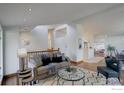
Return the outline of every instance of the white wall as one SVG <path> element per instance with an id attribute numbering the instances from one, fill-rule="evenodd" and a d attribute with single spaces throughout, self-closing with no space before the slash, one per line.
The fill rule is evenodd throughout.
<path id="1" fill-rule="evenodd" d="M 95 40 L 97 42 L 103 43 L 105 47 L 105 52 L 107 55 L 107 46 L 110 45 L 114 46 L 117 50 L 118 52 L 122 52 L 120 51 L 124 50 L 124 35 L 110 35 L 112 36 L 105 34 L 107 35 L 98 35 L 94 37 L 96 37 Z"/>
<path id="2" fill-rule="evenodd" d="M 60 50 L 64 53 L 69 57 L 70 57 L 71 60 L 78 62 L 83 60 L 84 59 L 84 55 L 83 50 L 84 52 L 83 47 L 83 42 L 86 41 L 90 42 L 90 45 L 93 45 L 93 39 L 94 41 L 93 36 L 93 34 L 88 30 L 87 29 L 83 24 L 64 24 L 66 25 L 61 25 L 57 27 L 56 28 L 54 31 L 54 37 L 55 35 L 54 40 L 55 48 L 60 48 Z M 66 32 L 67 31 L 65 36 L 61 37 L 56 37 L 57 30 L 62 29 L 62 28 L 66 28 Z M 94 53 L 93 49 L 91 50 L 87 50 L 89 51 L 88 56 L 88 58 L 92 58 L 94 57 Z M 79 49 L 79 45 L 78 40 L 81 39 L 82 39 L 82 47 L 83 48 Z"/>
<path id="3" fill-rule="evenodd" d="M 76 37 L 77 39 L 77 35 L 76 32 L 77 34 L 76 25 L 74 24 L 69 24 L 68 29 L 68 42 L 69 48 L 68 46 L 69 50 L 70 56 L 72 59 L 73 60 L 75 61 L 77 56 L 76 53 L 76 49 L 77 45 L 76 40 L 77 42 Z"/>
<path id="4" fill-rule="evenodd" d="M 84 30 L 82 25 L 81 24 L 77 24 L 77 33 L 76 46 L 77 44 L 76 49 L 76 55 L 77 53 L 76 61 L 78 62 L 83 60 L 83 54 L 84 56 L 83 51 L 83 40 L 84 36 L 83 38 L 84 33 L 83 35 Z M 82 48 L 80 49 L 79 50 L 78 39 L 82 39 Z"/>
<path id="5" fill-rule="evenodd" d="M 8 28 L 10 29 L 6 29 L 4 32 L 5 36 L 4 34 L 5 38 L 4 36 L 4 51 L 5 49 L 4 54 L 4 70 L 5 72 L 4 73 L 5 75 L 13 73 L 16 73 L 19 68 L 19 61 L 17 57 L 17 50 L 19 47 L 19 29 L 17 28 Z"/>
<path id="6" fill-rule="evenodd" d="M 25 47 L 29 50 L 36 50 L 41 49 L 39 50 L 44 50 L 48 49 L 48 27 L 46 26 L 38 26 L 36 27 L 31 31 L 20 32 L 19 39 L 20 37 L 20 46 L 23 47 Z M 24 46 L 23 41 L 23 40 L 27 40 L 31 43 L 29 45 L 25 46 Z"/>
<path id="7" fill-rule="evenodd" d="M 35 27 L 31 33 L 31 42 L 30 49 L 39 49 L 44 50 L 48 49 L 48 27 L 46 26 L 37 26 L 36 29 Z"/>
<path id="8" fill-rule="evenodd" d="M 1 25 L 0 26 L 0 82 L 3 76 L 3 31 Z"/>
<path id="9" fill-rule="evenodd" d="M 19 42 L 20 40 L 19 44 L 20 48 L 22 47 L 26 47 L 27 49 L 30 48 L 31 38 L 31 31 L 23 31 L 21 32 L 20 30 L 19 35 Z M 29 42 L 29 44 L 24 43 L 26 42 Z"/>
<path id="10" fill-rule="evenodd" d="M 118 36 L 107 36 L 105 39 L 105 47 L 107 47 L 110 43 L 110 45 L 115 46 L 115 48 L 119 51 L 117 52 L 121 52 L 121 50 L 124 50 L 124 36 L 122 36 L 124 35 L 120 36 L 116 35 Z"/>
<path id="11" fill-rule="evenodd" d="M 61 52 L 65 53 L 65 55 L 66 55 L 72 60 L 76 60 L 76 29 L 75 25 L 71 24 L 67 25 L 66 23 L 65 25 L 63 25 L 56 27 L 56 29 L 54 31 L 54 37 L 55 35 L 54 40 L 54 47 L 56 48 L 60 48 Z M 66 32 L 65 36 L 61 37 L 56 37 L 56 31 L 59 29 L 63 29 L 61 28 L 66 28 Z"/>
<path id="12" fill-rule="evenodd" d="M 5 75 L 13 73 L 16 73 L 19 68 L 19 61 L 17 55 L 17 49 L 20 48 L 25 47 L 29 50 L 34 50 L 38 49 L 45 50 L 48 48 L 48 30 L 47 26 L 39 26 L 35 28 L 34 28 L 32 32 L 28 32 L 20 33 L 20 29 L 15 27 L 9 28 L 5 28 L 4 46 L 5 46 L 4 48 L 5 52 L 4 57 L 4 63 Z M 30 45 L 26 46 L 23 45 L 21 41 L 21 39 L 29 39 L 30 41 Z"/>
<path id="13" fill-rule="evenodd" d="M 0 28 L 0 66 L 1 68 L 2 56 L 2 32 Z"/>
<path id="14" fill-rule="evenodd" d="M 77 46 L 76 50 L 77 48 L 77 60 L 76 58 L 77 62 L 81 61 L 85 59 L 90 59 L 94 57 L 94 48 L 93 50 L 94 46 L 93 44 L 94 42 L 94 35 L 91 28 L 90 29 L 91 25 L 92 24 L 84 23 L 79 23 L 81 24 L 77 24 Z M 78 47 L 79 47 L 78 44 L 78 40 L 79 38 L 82 39 L 82 47 L 80 50 Z M 84 48 L 84 42 L 88 42 L 88 47 L 90 47 L 90 46 L 93 48 Z"/>

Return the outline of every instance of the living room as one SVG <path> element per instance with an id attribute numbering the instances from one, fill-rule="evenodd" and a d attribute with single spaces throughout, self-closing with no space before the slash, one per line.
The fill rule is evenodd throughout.
<path id="1" fill-rule="evenodd" d="M 1 25 L 1 52 L 1 69 L 2 85 L 83 85 L 81 86 L 90 85 L 123 85 L 124 81 L 123 65 L 124 57 L 124 47 L 123 40 L 124 42 L 123 22 L 124 18 L 123 17 L 124 4 L 87 4 L 82 4 L 0 4 L 0 9 L 1 15 L 0 13 Z M 119 65 L 114 62 L 116 61 L 119 63 L 121 61 L 121 75 L 118 75 L 120 70 L 115 70 L 115 68 Z M 108 66 L 107 62 L 108 60 L 112 61 L 115 67 L 113 71 L 111 68 L 110 70 L 111 64 L 107 67 Z M 48 60 L 42 61 L 45 59 L 46 55 L 50 57 L 46 59 Z M 65 74 L 71 75 L 71 77 L 67 77 Z M 118 58 L 114 59 L 119 56 L 119 62 L 118 62 Z M 58 60 L 55 56 L 59 56 Z M 107 56 L 111 57 L 107 59 Z M 121 54 L 121 60 L 120 58 Z"/>

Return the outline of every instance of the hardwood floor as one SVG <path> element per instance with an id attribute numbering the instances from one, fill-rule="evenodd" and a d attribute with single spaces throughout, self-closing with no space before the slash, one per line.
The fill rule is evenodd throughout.
<path id="1" fill-rule="evenodd" d="M 90 59 L 88 63 L 88 60 L 87 62 L 83 62 L 80 64 L 78 64 L 79 67 L 87 69 L 93 71 L 97 71 L 97 66 L 105 66 L 105 61 L 103 57 L 96 57 L 96 59 L 95 57 L 91 63 Z"/>
<path id="2" fill-rule="evenodd" d="M 4 78 L 3 80 L 3 84 L 1 85 L 17 85 L 17 81 L 16 83 L 17 79 L 16 81 L 16 76 L 12 76 L 10 77 Z"/>
<path id="3" fill-rule="evenodd" d="M 79 66 L 79 67 L 87 69 L 93 71 L 97 71 L 97 66 L 104 66 L 105 64 L 104 58 L 100 57 L 102 58 L 97 58 L 93 59 L 94 62 L 93 63 L 89 62 L 83 62 L 83 61 L 76 65 L 77 66 Z M 10 76 L 12 77 L 4 78 L 3 83 L 3 85 L 16 85 L 16 76 Z M 76 64 L 73 64 L 71 65 L 75 65 Z"/>

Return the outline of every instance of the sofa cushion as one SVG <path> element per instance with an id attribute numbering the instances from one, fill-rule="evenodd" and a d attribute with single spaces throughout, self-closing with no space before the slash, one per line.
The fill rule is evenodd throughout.
<path id="1" fill-rule="evenodd" d="M 57 63 L 57 67 L 56 65 L 57 69 L 58 69 L 69 66 L 69 63 L 67 62 L 60 62 L 62 63 Z"/>
<path id="2" fill-rule="evenodd" d="M 58 63 L 62 62 L 62 56 L 58 57 L 53 57 L 52 60 L 53 63 Z"/>
<path id="3" fill-rule="evenodd" d="M 46 72 L 46 75 L 49 71 L 48 72 L 48 67 L 46 66 L 42 66 L 38 68 L 37 69 L 37 73 L 38 75 L 45 74 Z"/>
<path id="4" fill-rule="evenodd" d="M 113 70 L 118 72 L 118 68 L 117 63 L 112 63 L 111 67 L 110 65 L 111 69 L 113 69 Z"/>
<path id="5" fill-rule="evenodd" d="M 107 67 L 111 68 L 113 70 L 118 72 L 119 71 L 118 64 L 119 64 L 115 57 L 106 57 L 106 63 Z"/>
<path id="6" fill-rule="evenodd" d="M 40 55 L 35 55 L 34 54 L 33 59 L 35 63 L 35 66 L 38 67 L 43 65 L 42 59 L 41 59 Z"/>

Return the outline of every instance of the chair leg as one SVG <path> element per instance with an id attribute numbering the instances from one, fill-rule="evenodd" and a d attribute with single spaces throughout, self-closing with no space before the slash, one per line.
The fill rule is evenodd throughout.
<path id="1" fill-rule="evenodd" d="M 37 80 L 36 83 L 39 83 L 39 80 Z"/>
<path id="2" fill-rule="evenodd" d="M 99 76 L 99 72 L 97 72 L 97 76 Z"/>
<path id="3" fill-rule="evenodd" d="M 108 75 L 106 78 L 106 84 L 108 84 Z"/>
<path id="4" fill-rule="evenodd" d="M 36 80 L 32 82 L 34 83 L 35 84 L 36 84 Z"/>
<path id="5" fill-rule="evenodd" d="M 33 84 L 35 84 L 39 83 L 39 80 L 35 80 L 34 79 Z"/>
<path id="6" fill-rule="evenodd" d="M 29 85 L 32 85 L 32 81 L 28 82 L 31 84 Z"/>
<path id="7" fill-rule="evenodd" d="M 106 79 L 106 84 L 108 84 L 108 79 Z"/>
<path id="8" fill-rule="evenodd" d="M 118 77 L 119 83 L 120 81 L 120 77 Z"/>

